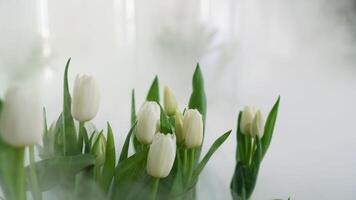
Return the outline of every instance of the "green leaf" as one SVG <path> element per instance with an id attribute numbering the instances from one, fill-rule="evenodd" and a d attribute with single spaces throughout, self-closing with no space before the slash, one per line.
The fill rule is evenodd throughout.
<path id="1" fill-rule="evenodd" d="M 262 148 L 260 139 L 257 136 L 255 139 L 256 144 L 256 148 L 255 152 L 253 156 L 253 161 L 251 166 L 250 167 L 243 161 L 237 161 L 234 174 L 230 186 L 231 191 L 233 198 L 233 199 L 237 200 L 242 199 L 249 199 L 253 192 L 256 185 L 259 170 L 261 162 L 262 162 Z"/>
<path id="2" fill-rule="evenodd" d="M 132 91 L 131 102 L 131 127 L 133 127 L 136 122 L 137 118 L 136 113 L 135 92 L 134 88 Z M 136 135 L 131 133 L 132 137 L 133 144 L 135 152 L 137 152 L 141 150 L 142 148 L 142 146 L 135 136 Z M 136 130 L 132 129 L 132 133 L 133 132 Z M 127 159 L 127 156 L 126 157 Z"/>
<path id="3" fill-rule="evenodd" d="M 48 132 L 48 128 L 47 119 L 46 110 L 47 109 L 43 108 L 43 120 L 44 130 L 44 134 L 45 136 Z"/>
<path id="4" fill-rule="evenodd" d="M 169 118 L 165 112 L 161 105 L 159 105 L 160 107 L 160 132 L 166 134 L 171 133 L 169 134 L 173 134 L 173 129 L 170 123 Z"/>
<path id="5" fill-rule="evenodd" d="M 264 134 L 261 141 L 262 149 L 262 158 L 265 155 L 270 144 L 272 138 L 275 125 L 278 113 L 280 98 L 279 96 L 275 104 L 269 114 L 266 121 L 264 132 Z"/>
<path id="6" fill-rule="evenodd" d="M 98 137 L 103 131 L 98 132 L 100 131 L 96 130 L 93 130 L 95 131 L 91 134 L 89 141 L 91 149 L 92 148 L 94 144 Z"/>
<path id="7" fill-rule="evenodd" d="M 10 146 L 8 146 L 0 151 L 0 181 L 2 192 L 6 199 L 24 199 L 24 187 L 25 182 L 24 171 L 22 167 L 20 167 L 24 165 L 24 147 L 17 148 Z M 7 144 L 2 142 L 4 146 Z"/>
<path id="8" fill-rule="evenodd" d="M 246 195 L 246 180 L 245 182 L 247 171 L 246 167 L 242 162 L 238 162 L 235 167 L 233 178 L 230 185 L 230 189 L 233 200 L 247 200 Z"/>
<path id="9" fill-rule="evenodd" d="M 133 126 L 136 121 L 136 110 L 135 95 L 135 91 L 133 88 L 132 92 L 131 101 L 131 126 Z"/>
<path id="10" fill-rule="evenodd" d="M 246 147 L 245 140 L 245 135 L 242 134 L 240 130 L 240 123 L 242 115 L 242 111 L 240 111 L 238 117 L 236 135 L 237 142 L 236 153 L 236 161 L 244 161 L 245 159 L 246 152 L 244 151 L 246 150 L 245 145 Z"/>
<path id="11" fill-rule="evenodd" d="M 72 178 L 79 172 L 86 168 L 95 165 L 95 157 L 89 154 L 83 154 L 85 155 L 66 156 L 62 156 L 56 157 L 49 159 L 42 160 L 35 163 L 35 167 L 38 178 L 39 186 L 42 191 L 46 191 L 51 189 L 57 185 L 66 181 Z M 29 171 L 30 169 L 28 165 L 26 168 L 27 175 L 29 175 Z M 31 177 L 27 176 L 28 185 Z M 26 188 L 30 188 L 29 186 Z"/>
<path id="12" fill-rule="evenodd" d="M 193 175 L 193 179 L 194 183 L 197 181 L 200 174 L 211 157 L 215 152 L 225 141 L 229 136 L 231 132 L 231 130 L 229 130 L 217 139 L 210 148 L 209 150 L 202 160 L 197 166 L 194 170 Z"/>
<path id="13" fill-rule="evenodd" d="M 192 93 L 189 100 L 189 105 L 187 106 L 191 109 L 196 109 L 202 114 L 204 126 L 203 130 L 204 130 L 203 140 L 204 140 L 205 132 L 205 126 L 207 110 L 207 101 L 204 86 L 204 81 L 202 73 L 200 69 L 199 63 L 198 62 L 195 71 L 193 75 L 192 84 Z M 196 151 L 195 158 L 196 156 L 195 160 L 198 161 L 200 157 L 201 151 L 201 147 L 199 147 Z"/>
<path id="14" fill-rule="evenodd" d="M 192 93 L 190 97 L 189 104 L 189 108 L 192 109 L 196 109 L 202 114 L 204 123 L 204 128 L 205 126 L 206 117 L 207 107 L 207 101 L 204 86 L 204 81 L 202 73 L 200 69 L 199 63 L 198 63 L 195 70 L 192 81 Z"/>
<path id="15" fill-rule="evenodd" d="M 178 149 L 177 148 L 176 155 L 176 161 L 175 159 L 176 170 L 175 172 L 171 190 L 169 196 L 170 194 L 169 199 L 176 199 L 174 200 L 182 199 L 184 195 L 185 191 L 184 191 L 183 172 L 182 160 L 181 151 Z"/>
<path id="16" fill-rule="evenodd" d="M 103 169 L 102 183 L 101 184 L 103 191 L 106 193 L 108 190 L 115 172 L 115 164 L 116 160 L 115 153 L 115 147 L 114 138 L 113 134 L 112 129 L 109 123 L 107 123 L 107 130 L 108 128 L 107 139 L 106 148 L 105 163 Z"/>
<path id="17" fill-rule="evenodd" d="M 75 131 L 74 121 L 71 112 L 71 98 L 69 90 L 68 81 L 68 71 L 71 58 L 69 58 L 65 67 L 63 91 L 63 122 L 62 126 L 63 126 L 62 132 L 63 130 L 64 148 L 64 155 L 74 155 L 78 153 L 80 153 L 78 148 L 77 146 L 76 129 Z"/>
<path id="18" fill-rule="evenodd" d="M 58 118 L 56 122 L 54 133 L 54 151 L 55 155 L 65 156 L 64 142 L 64 138 L 63 123 L 63 113 L 61 113 Z"/>
<path id="19" fill-rule="evenodd" d="M 55 141 L 54 143 L 55 137 L 55 132 L 54 134 L 52 129 L 51 132 L 48 128 L 47 121 L 46 110 L 47 109 L 43 108 L 43 120 L 44 128 L 43 132 L 42 141 L 43 146 L 41 147 L 39 144 L 37 145 L 36 146 L 39 152 L 39 156 L 43 159 L 46 159 L 54 156 L 54 149 Z"/>
<path id="20" fill-rule="evenodd" d="M 152 83 L 146 98 L 147 101 L 154 101 L 158 103 L 160 102 L 160 96 L 159 85 L 159 81 L 157 76 L 155 76 L 155 78 L 153 82 Z"/>
<path id="21" fill-rule="evenodd" d="M 4 152 L 8 149 L 12 147 L 11 146 L 7 144 L 7 143 L 3 141 L 1 137 L 0 138 L 0 153 Z"/>
<path id="22" fill-rule="evenodd" d="M 9 148 L 11 147 L 3 141 L 0 135 L 0 153 L 8 149 Z M 3 107 L 3 102 L 0 98 L 0 113 L 1 115 L 2 105 Z"/>
<path id="23" fill-rule="evenodd" d="M 128 158 L 128 154 L 129 148 L 130 139 L 133 133 L 136 126 L 137 122 L 135 122 L 129 131 L 128 135 L 127 135 L 123 146 L 121 152 L 118 164 L 120 164 L 120 163 Z"/>
<path id="24" fill-rule="evenodd" d="M 0 98 L 0 113 L 1 113 L 3 105 L 3 102 Z"/>
<path id="25" fill-rule="evenodd" d="M 252 168 L 248 168 L 244 163 L 240 162 L 238 162 L 236 166 L 232 181 L 231 180 L 230 189 L 234 200 L 247 199 L 245 200 L 250 199 L 251 196 L 254 190 L 257 180 L 258 173 L 258 169 Z"/>
<path id="26" fill-rule="evenodd" d="M 147 175 L 146 171 L 147 149 L 145 149 L 131 156 L 127 159 L 120 163 L 116 168 L 115 172 L 115 176 L 112 191 L 112 200 L 119 199 L 131 200 L 140 199 L 146 199 L 148 194 L 149 187 L 152 179 L 151 177 Z M 137 191 L 139 187 L 139 192 Z"/>

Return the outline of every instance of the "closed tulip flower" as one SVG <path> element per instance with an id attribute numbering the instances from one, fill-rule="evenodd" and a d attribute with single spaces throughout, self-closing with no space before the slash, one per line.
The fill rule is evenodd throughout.
<path id="1" fill-rule="evenodd" d="M 264 129 L 264 121 L 263 116 L 260 110 L 259 109 L 256 113 L 252 122 L 251 128 L 251 132 L 252 136 L 257 136 L 261 139 L 263 137 Z"/>
<path id="2" fill-rule="evenodd" d="M 43 119 L 42 106 L 39 101 L 39 98 L 37 92 L 29 88 L 24 88 L 19 86 L 15 86 L 8 89 L 5 95 L 5 97 L 0 118 L 0 133 L 3 140 L 7 143 L 13 146 L 17 147 L 21 147 L 27 145 L 31 145 L 39 143 L 41 141 L 43 129 Z"/>
<path id="3" fill-rule="evenodd" d="M 248 106 L 246 106 L 243 111 L 242 114 L 240 122 L 240 131 L 245 135 L 251 135 L 251 127 L 253 119 L 254 119 L 255 113 L 256 112 L 254 107 Z"/>
<path id="4" fill-rule="evenodd" d="M 95 80 L 92 76 L 84 75 L 81 76 L 77 75 L 75 80 L 73 92 L 72 110 L 72 114 L 75 119 L 81 122 L 84 122 L 92 120 L 96 115 L 98 111 L 100 99 L 99 88 L 96 81 Z"/>
<path id="5" fill-rule="evenodd" d="M 183 116 L 181 112 L 176 112 L 175 117 L 175 133 L 177 140 L 177 142 L 182 142 L 185 138 L 185 137 L 183 129 Z"/>
<path id="6" fill-rule="evenodd" d="M 169 134 L 165 135 L 161 133 L 157 133 L 154 138 L 149 150 L 147 161 L 147 173 L 152 176 L 156 178 L 163 178 L 168 176 L 173 166 L 174 160 L 175 160 L 176 150 L 176 139 L 174 134 Z"/>
<path id="7" fill-rule="evenodd" d="M 203 123 L 202 116 L 197 109 L 190 109 L 185 111 L 183 122 L 183 130 L 185 138 L 185 145 L 189 148 L 193 148 L 198 147 L 202 144 L 203 134 Z"/>
<path id="8" fill-rule="evenodd" d="M 167 114 L 167 115 L 172 116 L 174 115 L 177 109 L 177 103 L 176 99 L 171 90 L 168 86 L 165 86 L 164 89 L 164 107 Z"/>
<path id="9" fill-rule="evenodd" d="M 150 101 L 146 101 L 142 106 L 139 111 L 137 115 L 137 122 L 135 134 L 138 141 L 144 144 L 149 144 L 153 141 L 154 136 L 159 128 L 160 122 L 160 107 L 156 102 Z"/>

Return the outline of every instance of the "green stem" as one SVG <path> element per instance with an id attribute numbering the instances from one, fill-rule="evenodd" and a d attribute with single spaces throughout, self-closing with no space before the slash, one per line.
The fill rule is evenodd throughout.
<path id="1" fill-rule="evenodd" d="M 99 185 L 102 180 L 103 176 L 102 178 L 102 168 L 104 167 L 100 166 L 95 166 L 94 169 L 94 179 L 98 185 Z"/>
<path id="2" fill-rule="evenodd" d="M 190 154 L 189 158 L 190 156 L 189 170 L 188 181 L 188 185 L 190 185 L 193 174 L 193 173 L 195 166 L 195 149 L 190 149 Z"/>
<path id="3" fill-rule="evenodd" d="M 183 152 L 184 150 L 183 157 L 183 174 L 186 174 L 187 172 L 187 164 L 188 166 L 187 159 L 187 150 L 185 147 L 184 149 Z"/>
<path id="4" fill-rule="evenodd" d="M 157 198 L 157 193 L 158 191 L 159 181 L 161 179 L 157 178 L 153 178 L 153 184 L 151 190 L 151 196 L 150 200 L 156 200 Z"/>
<path id="5" fill-rule="evenodd" d="M 17 175 L 16 173 L 15 182 L 14 189 L 16 192 L 15 197 L 16 195 L 16 200 L 26 200 L 25 187 L 25 179 L 24 160 L 24 147 L 21 147 L 16 150 L 16 169 Z"/>
<path id="6" fill-rule="evenodd" d="M 245 139 L 245 146 L 246 144 L 245 149 L 246 149 L 245 152 L 246 153 L 245 156 L 245 161 L 244 159 L 245 164 L 249 166 L 250 159 L 251 145 L 253 138 L 249 136 L 246 136 Z"/>
<path id="7" fill-rule="evenodd" d="M 35 160 L 34 147 L 35 146 L 31 145 L 29 147 L 30 168 L 30 172 L 31 184 L 33 199 L 36 200 L 42 200 L 42 195 L 40 191 L 38 183 L 38 179 L 35 166 Z"/>
<path id="8" fill-rule="evenodd" d="M 84 135 L 84 128 L 85 122 L 79 122 L 79 127 L 78 142 L 78 148 L 80 153 L 82 153 L 83 149 Z"/>
<path id="9" fill-rule="evenodd" d="M 252 138 L 250 144 L 249 149 L 248 162 L 249 160 L 248 165 L 251 166 L 252 162 L 255 144 L 255 140 L 256 139 Z"/>

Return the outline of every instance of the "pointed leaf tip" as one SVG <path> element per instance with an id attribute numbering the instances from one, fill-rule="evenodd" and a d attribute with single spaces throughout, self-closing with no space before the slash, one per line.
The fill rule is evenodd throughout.
<path id="1" fill-rule="evenodd" d="M 76 130 L 74 124 L 74 120 L 71 113 L 71 96 L 69 90 L 68 76 L 68 72 L 70 61 L 72 59 L 68 59 L 65 68 L 63 84 L 63 121 L 62 126 L 65 144 L 63 149 L 64 155 L 73 155 L 77 153 L 75 149 L 78 149 L 76 145 L 77 143 Z"/>
<path id="2" fill-rule="evenodd" d="M 154 101 L 158 103 L 160 102 L 160 97 L 159 84 L 159 80 L 157 75 L 156 75 L 151 85 L 148 93 L 146 99 L 148 101 Z"/>
<path id="3" fill-rule="evenodd" d="M 66 63 L 66 70 L 68 68 L 71 61 L 71 58 L 69 58 Z"/>
<path id="4" fill-rule="evenodd" d="M 280 95 L 272 108 L 268 116 L 266 121 L 264 130 L 264 134 L 261 140 L 263 150 L 262 159 L 266 153 L 272 139 L 274 129 L 278 114 L 280 98 Z"/>

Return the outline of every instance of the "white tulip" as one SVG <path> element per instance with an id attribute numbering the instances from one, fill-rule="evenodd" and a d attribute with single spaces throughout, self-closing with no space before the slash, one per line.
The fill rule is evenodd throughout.
<path id="1" fill-rule="evenodd" d="M 256 112 L 254 107 L 248 106 L 246 106 L 243 111 L 242 114 L 240 122 L 240 131 L 245 135 L 251 135 L 251 127 L 253 119 L 254 119 L 255 113 Z"/>
<path id="2" fill-rule="evenodd" d="M 176 112 L 175 117 L 175 134 L 177 138 L 177 142 L 180 142 L 184 140 L 185 138 L 184 132 L 183 129 L 183 118 L 184 118 L 181 112 Z"/>
<path id="3" fill-rule="evenodd" d="M 137 122 L 135 134 L 138 141 L 144 144 L 149 144 L 153 141 L 154 136 L 159 129 L 160 121 L 160 107 L 156 102 L 150 101 L 146 101 L 142 106 L 139 111 L 137 115 Z"/>
<path id="4" fill-rule="evenodd" d="M 183 129 L 185 140 L 185 145 L 189 148 L 193 148 L 198 147 L 202 144 L 203 134 L 203 123 L 202 116 L 199 112 L 198 110 L 194 109 L 187 109 L 184 114 L 183 125 Z"/>
<path id="5" fill-rule="evenodd" d="M 259 109 L 256 113 L 251 126 L 251 135 L 255 137 L 256 136 L 257 136 L 261 139 L 263 135 L 264 131 L 264 121 L 263 116 L 260 110 Z"/>
<path id="6" fill-rule="evenodd" d="M 164 106 L 165 110 L 167 113 L 167 115 L 172 116 L 174 115 L 176 111 L 178 106 L 177 107 L 177 102 L 175 96 L 174 96 L 172 91 L 171 90 L 168 86 L 165 86 L 164 89 Z"/>
<path id="7" fill-rule="evenodd" d="M 92 76 L 84 75 L 81 76 L 77 75 L 75 80 L 73 92 L 72 110 L 72 114 L 75 119 L 81 122 L 84 122 L 92 120 L 96 115 L 98 111 L 99 108 L 100 96 L 99 88 L 96 81 Z"/>
<path id="8" fill-rule="evenodd" d="M 147 167 L 146 169 L 148 174 L 156 178 L 163 178 L 168 176 L 173 166 L 176 154 L 176 139 L 174 134 L 169 134 L 165 135 L 161 133 L 157 133 L 154 138 L 149 150 L 147 161 Z"/>
<path id="9" fill-rule="evenodd" d="M 37 92 L 32 89 L 28 88 L 24 88 L 19 86 L 15 86 L 8 89 L 6 93 L 2 110 L 0 118 L 0 133 L 3 140 L 7 143 L 13 146 L 19 147 L 27 145 L 31 145 L 39 143 L 41 141 L 43 129 L 43 119 L 42 106 L 39 100 L 39 96 Z"/>

